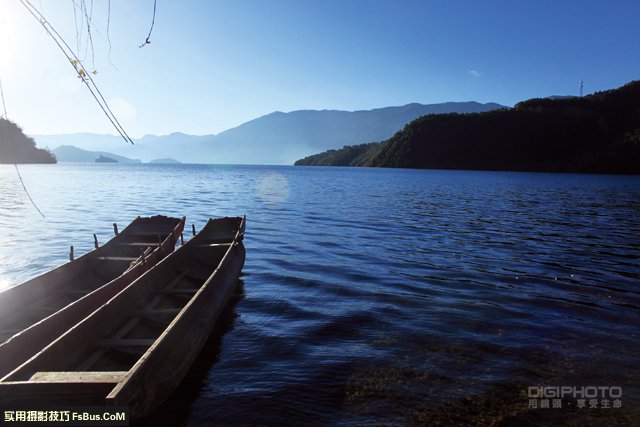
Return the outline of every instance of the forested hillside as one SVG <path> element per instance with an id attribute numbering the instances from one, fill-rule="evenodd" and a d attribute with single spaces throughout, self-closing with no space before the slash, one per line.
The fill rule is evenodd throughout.
<path id="1" fill-rule="evenodd" d="M 372 147 L 359 154 L 360 162 L 352 162 L 347 165 L 358 166 L 452 169 L 501 170 L 612 173 L 640 173 L 640 81 L 634 81 L 619 88 L 583 97 L 552 99 L 533 99 L 519 103 L 513 108 L 474 114 L 444 114 L 424 116 L 415 120 L 378 147 Z M 334 153 L 329 152 L 313 157 L 313 164 L 333 164 L 326 159 L 338 158 L 354 148 L 346 147 Z M 310 164 L 303 161 L 296 164 Z"/>
<path id="2" fill-rule="evenodd" d="M 23 133 L 21 128 L 14 123 L 0 117 L 0 164 L 27 163 L 56 163 L 56 158 L 47 150 L 36 148 L 34 140 L 28 137 Z"/>

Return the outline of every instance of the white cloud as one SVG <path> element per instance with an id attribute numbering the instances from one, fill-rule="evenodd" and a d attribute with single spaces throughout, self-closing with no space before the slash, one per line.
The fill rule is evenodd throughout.
<path id="1" fill-rule="evenodd" d="M 108 104 L 111 110 L 114 114 L 118 120 L 125 120 L 129 121 L 134 120 L 137 116 L 137 112 L 135 107 L 130 103 L 124 99 L 120 97 L 116 97 L 109 100 Z"/>
<path id="2" fill-rule="evenodd" d="M 481 77 L 482 75 L 481 73 L 476 70 L 470 70 L 468 71 L 472 76 L 477 77 Z"/>

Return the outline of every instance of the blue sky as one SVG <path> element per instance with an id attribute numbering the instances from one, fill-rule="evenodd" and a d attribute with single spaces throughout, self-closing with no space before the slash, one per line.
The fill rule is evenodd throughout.
<path id="1" fill-rule="evenodd" d="M 640 0 L 585 1 L 528 1 L 294 0 L 262 0 L 158 1 L 156 21 L 150 45 L 138 48 L 148 33 L 154 0 L 112 0 L 110 24 L 111 54 L 106 34 L 108 0 L 94 0 L 93 20 L 94 60 L 86 52 L 87 40 L 80 40 L 80 54 L 85 64 L 98 70 L 96 81 L 131 136 L 180 132 L 199 134 L 217 133 L 275 110 L 322 109 L 360 110 L 415 102 L 430 103 L 471 100 L 509 105 L 528 98 L 578 93 L 580 80 L 584 80 L 585 93 L 613 88 L 640 77 Z M 36 21 L 25 12 L 17 0 L 0 0 L 0 70 L 9 116 L 31 134 L 73 133 L 78 132 L 115 133 L 68 63 Z M 72 0 L 31 0 L 74 48 L 78 43 Z"/>

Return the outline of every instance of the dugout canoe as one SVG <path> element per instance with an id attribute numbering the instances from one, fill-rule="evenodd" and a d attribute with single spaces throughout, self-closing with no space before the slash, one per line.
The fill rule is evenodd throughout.
<path id="1" fill-rule="evenodd" d="M 119 233 L 114 223 L 115 236 L 105 244 L 95 249 L 61 266 L 0 293 L 0 377 L 6 375 L 123 289 L 175 249 L 175 245 L 183 230 L 185 219 L 162 216 L 139 217 Z"/>
<path id="2" fill-rule="evenodd" d="M 169 397 L 184 377 L 210 334 L 217 318 L 227 303 L 235 288 L 245 260 L 245 249 L 243 243 L 245 218 L 224 218 L 209 221 L 200 233 L 163 260 L 78 324 L 61 336 L 24 364 L 0 380 L 0 404 L 59 405 L 107 405 L 128 406 L 132 417 L 138 418 L 149 414 Z"/>

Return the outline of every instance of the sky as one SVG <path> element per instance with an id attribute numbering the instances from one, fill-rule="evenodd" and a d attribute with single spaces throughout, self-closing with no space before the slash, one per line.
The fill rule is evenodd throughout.
<path id="1" fill-rule="evenodd" d="M 640 78 L 640 0 L 589 1 L 459 0 L 436 1 L 420 0 L 157 0 L 156 17 L 150 44 L 140 48 L 150 30 L 154 0 L 85 0 L 87 7 L 94 3 L 91 15 L 93 50 L 88 42 L 79 11 L 72 0 L 31 0 L 82 60 L 86 68 L 98 70 L 94 80 L 129 134 L 135 138 L 148 134 L 162 135 L 177 132 L 202 135 L 218 133 L 274 111 L 314 109 L 363 110 L 418 102 L 424 104 L 457 101 L 495 102 L 509 106 L 525 99 L 555 95 L 578 95 L 581 79 L 586 93 L 614 88 Z M 39 24 L 17 0 L 0 0 L 0 74 L 8 117 L 19 124 L 27 134 L 116 133 L 71 66 Z"/>

